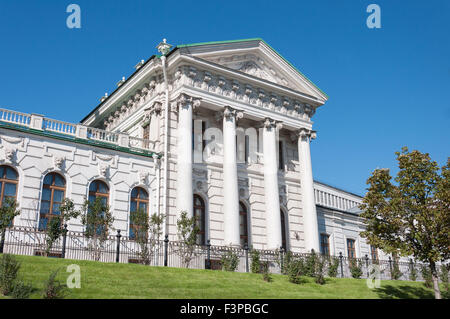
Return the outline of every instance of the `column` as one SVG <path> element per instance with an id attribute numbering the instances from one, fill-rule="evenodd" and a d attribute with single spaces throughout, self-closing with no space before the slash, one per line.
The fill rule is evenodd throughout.
<path id="1" fill-rule="evenodd" d="M 263 150 L 264 172 L 264 182 L 266 211 L 266 217 L 267 249 L 279 249 L 282 244 L 280 208 L 279 197 L 278 172 L 276 145 L 277 141 L 276 138 L 277 122 L 268 118 L 264 121 L 263 132 Z"/>
<path id="2" fill-rule="evenodd" d="M 235 110 L 228 106 L 226 106 L 223 112 L 223 189 L 224 199 L 223 211 L 224 217 L 224 241 L 225 245 L 240 246 L 240 231 L 239 208 L 239 196 L 238 183 L 237 166 L 236 143 L 236 125 L 237 119 L 242 117 L 242 112 Z"/>
<path id="3" fill-rule="evenodd" d="M 179 214 L 183 211 L 187 212 L 188 217 L 193 217 L 193 193 L 192 176 L 193 164 L 192 136 L 193 114 L 193 108 L 199 105 L 200 101 L 182 93 L 176 101 L 178 113 L 177 144 L 177 213 Z"/>
<path id="4" fill-rule="evenodd" d="M 300 169 L 300 178 L 302 197 L 302 205 L 305 247 L 308 252 L 313 248 L 316 252 L 320 251 L 319 242 L 318 226 L 316 208 L 314 196 L 314 189 L 310 150 L 310 141 L 316 137 L 316 133 L 317 132 L 302 128 L 297 132 L 296 136 L 298 139 L 298 146 Z"/>

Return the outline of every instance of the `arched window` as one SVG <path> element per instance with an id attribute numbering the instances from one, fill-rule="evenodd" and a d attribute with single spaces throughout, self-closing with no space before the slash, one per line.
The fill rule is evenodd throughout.
<path id="1" fill-rule="evenodd" d="M 15 200 L 17 195 L 18 173 L 12 168 L 3 164 L 0 168 L 0 208 L 4 204 L 6 199 L 10 198 Z"/>
<path id="2" fill-rule="evenodd" d="M 283 211 L 281 209 L 280 213 L 281 223 L 281 228 L 282 242 L 282 246 L 284 250 L 288 250 L 287 249 L 286 224 L 285 215 Z"/>
<path id="3" fill-rule="evenodd" d="M 140 228 L 142 228 L 142 223 L 146 221 L 141 218 L 140 214 L 146 214 L 148 217 L 149 209 L 149 198 L 148 194 L 146 190 L 140 187 L 134 187 L 131 193 L 130 206 L 130 216 L 129 239 L 135 239 L 137 234 L 138 236 L 145 235 L 140 233 Z"/>
<path id="4" fill-rule="evenodd" d="M 109 189 L 108 185 L 104 182 L 99 180 L 95 180 L 90 184 L 89 191 L 89 201 L 93 203 L 97 198 L 101 198 L 103 205 L 107 206 L 109 197 Z"/>
<path id="5" fill-rule="evenodd" d="M 53 218 L 60 215 L 59 208 L 63 201 L 65 196 L 66 184 L 65 180 L 60 174 L 56 173 L 48 173 L 44 178 L 42 189 L 41 202 L 40 209 L 39 230 L 45 230 L 48 224 L 51 220 Z"/>
<path id="6" fill-rule="evenodd" d="M 194 217 L 196 222 L 196 226 L 200 229 L 200 231 L 197 237 L 197 244 L 201 245 L 205 245 L 206 243 L 206 227 L 205 208 L 205 204 L 202 198 L 198 195 L 194 195 L 193 199 Z"/>
<path id="7" fill-rule="evenodd" d="M 240 242 L 241 246 L 245 246 L 247 244 L 248 246 L 248 217 L 247 208 L 241 201 L 239 204 L 239 208 L 240 228 Z"/>

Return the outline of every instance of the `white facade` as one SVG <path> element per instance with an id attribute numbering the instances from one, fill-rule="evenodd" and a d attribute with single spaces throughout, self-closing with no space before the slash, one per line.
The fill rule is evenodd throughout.
<path id="1" fill-rule="evenodd" d="M 135 73 L 106 98 L 69 133 L 60 129 L 53 130 L 46 125 L 48 119 L 38 117 L 38 122 L 11 120 L 6 110 L 0 112 L 0 163 L 14 167 L 19 174 L 17 198 L 24 212 L 16 222 L 24 225 L 37 224 L 42 181 L 46 173 L 56 170 L 67 179 L 66 195 L 80 205 L 88 192 L 90 182 L 96 179 L 104 181 L 110 188 L 109 203 L 116 219 L 114 227 L 128 235 L 131 190 L 137 185 L 149 191 L 150 213 L 164 213 L 166 217 L 164 229 L 170 240 L 177 240 L 176 222 L 182 210 L 194 217 L 198 209 L 193 203 L 194 194 L 204 202 L 204 237 L 214 245 L 242 245 L 243 235 L 242 206 L 246 209 L 248 245 L 263 249 L 276 249 L 283 245 L 295 252 L 320 250 L 320 233 L 329 233 L 331 254 L 345 253 L 346 238 L 352 236 L 357 241 L 357 257 L 369 254 L 369 249 L 357 234 L 363 227 L 356 213 L 351 215 L 351 209 L 361 202 L 361 197 L 313 181 L 310 142 L 316 136 L 311 119 L 316 109 L 326 102 L 327 96 L 261 39 L 178 46 L 165 56 L 154 56 L 144 63 L 137 65 Z M 96 140 L 88 132 L 94 128 L 103 134 Z M 81 230 L 80 221 L 72 221 L 70 229 Z M 118 137 L 112 140 L 105 137 L 112 134 Z M 75 137 L 60 139 L 59 135 Z M 8 156 L 11 149 L 15 156 Z"/>

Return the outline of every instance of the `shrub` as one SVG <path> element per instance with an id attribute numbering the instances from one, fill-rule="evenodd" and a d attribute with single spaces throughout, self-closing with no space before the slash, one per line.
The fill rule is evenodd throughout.
<path id="1" fill-rule="evenodd" d="M 226 271 L 230 271 L 232 272 L 236 270 L 239 262 L 239 257 L 232 251 L 230 250 L 223 254 L 221 259 L 222 269 Z"/>
<path id="2" fill-rule="evenodd" d="M 424 282 L 424 284 L 427 288 L 431 288 L 433 287 L 431 270 L 430 269 L 428 265 L 422 265 L 421 267 L 421 271 Z"/>
<path id="3" fill-rule="evenodd" d="M 328 276 L 331 277 L 337 277 L 338 273 L 339 261 L 339 259 L 335 257 L 330 257 L 328 260 Z"/>
<path id="4" fill-rule="evenodd" d="M 409 279 L 412 281 L 416 281 L 417 279 L 417 271 L 415 263 L 414 264 L 411 260 L 410 265 L 410 270 Z"/>
<path id="5" fill-rule="evenodd" d="M 390 272 L 391 272 L 391 279 L 394 280 L 398 280 L 402 275 L 402 273 L 399 268 L 398 260 L 395 257 L 392 266 L 392 268 Z"/>
<path id="6" fill-rule="evenodd" d="M 26 283 L 21 280 L 17 280 L 14 284 L 14 286 L 11 293 L 12 298 L 17 299 L 28 299 L 31 294 L 34 290 L 31 284 Z"/>
<path id="7" fill-rule="evenodd" d="M 326 258 L 321 256 L 317 256 L 316 259 L 314 273 L 315 282 L 318 284 L 322 285 L 325 284 L 325 280 L 324 275 L 325 266 Z"/>
<path id="8" fill-rule="evenodd" d="M 251 272 L 254 273 L 260 273 L 261 271 L 261 266 L 260 255 L 259 251 L 252 249 L 250 253 L 251 263 Z"/>
<path id="9" fill-rule="evenodd" d="M 263 262 L 262 265 L 263 280 L 269 282 L 271 282 L 273 280 L 270 273 L 269 266 L 269 262 L 267 261 L 265 262 Z"/>
<path id="10" fill-rule="evenodd" d="M 314 277 L 316 272 L 316 264 L 318 260 L 318 257 L 316 253 L 312 250 L 311 254 L 310 254 L 305 258 L 304 269 L 304 275 L 311 277 Z"/>
<path id="11" fill-rule="evenodd" d="M 361 277 L 362 273 L 362 271 L 361 262 L 359 262 L 354 258 L 350 258 L 349 261 L 349 266 L 350 272 L 353 278 L 358 279 Z"/>
<path id="12" fill-rule="evenodd" d="M 63 284 L 62 284 L 57 280 L 55 279 L 59 270 L 59 269 L 51 273 L 47 281 L 45 282 L 43 296 L 44 299 L 63 299 L 65 296 L 67 292 L 67 286 Z"/>
<path id="13" fill-rule="evenodd" d="M 450 290 L 449 289 L 449 278 L 448 273 L 449 271 L 448 266 L 447 266 L 444 264 L 442 264 L 440 270 L 439 276 L 441 280 L 444 285 L 446 291 Z"/>
<path id="14" fill-rule="evenodd" d="M 14 287 L 14 283 L 17 277 L 18 272 L 20 268 L 20 264 L 13 256 L 8 254 L 3 254 L 0 260 L 0 290 L 2 294 L 6 296 L 11 293 Z"/>
<path id="15" fill-rule="evenodd" d="M 302 274 L 303 276 L 305 271 L 304 261 L 300 258 L 299 259 L 293 260 L 291 261 L 287 267 L 287 270 L 288 280 L 293 283 L 298 284 L 302 283 L 303 281 L 301 278 Z"/>

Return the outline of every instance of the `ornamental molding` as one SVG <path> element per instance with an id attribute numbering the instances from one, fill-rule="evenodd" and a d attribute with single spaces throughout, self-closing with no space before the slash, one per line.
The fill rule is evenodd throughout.
<path id="1" fill-rule="evenodd" d="M 230 106 L 224 106 L 224 107 L 223 111 L 219 111 L 215 113 L 215 118 L 217 122 L 218 122 L 224 119 L 224 118 L 228 121 L 235 120 L 235 122 L 238 122 L 238 120 L 243 118 L 244 114 L 243 110 L 238 110 L 233 108 Z"/>
<path id="2" fill-rule="evenodd" d="M 283 127 L 283 125 L 281 121 L 277 121 L 270 118 L 265 118 L 265 120 L 261 123 L 261 127 L 262 127 L 268 130 L 276 129 L 279 130 Z"/>
<path id="3" fill-rule="evenodd" d="M 214 73 L 208 70 L 203 70 L 187 65 L 182 65 L 177 68 L 174 73 L 171 84 L 173 89 L 177 89 L 187 85 L 197 89 L 237 101 L 266 109 L 297 119 L 309 121 L 315 112 L 315 107 L 311 105 L 273 91 L 269 91 L 261 87 L 240 82 L 234 79 L 224 77 L 223 75 Z"/>
<path id="4" fill-rule="evenodd" d="M 17 151 L 15 148 L 3 147 L 3 157 L 2 161 L 6 163 L 11 164 L 15 161 L 15 156 Z"/>
<path id="5" fill-rule="evenodd" d="M 65 161 L 65 157 L 53 156 L 53 166 L 55 170 L 59 170 L 61 171 L 63 167 Z"/>
<path id="6" fill-rule="evenodd" d="M 151 78 L 137 89 L 129 93 L 127 97 L 115 106 L 110 109 L 109 115 L 105 115 L 105 119 L 103 122 L 103 126 L 105 130 L 111 130 L 119 125 L 122 121 L 126 119 L 146 103 L 153 98 L 164 94 L 164 82 L 161 74 L 157 74 Z M 160 112 L 162 107 L 154 104 L 159 102 L 155 102 L 150 108 L 155 112 Z"/>
<path id="7" fill-rule="evenodd" d="M 21 144 L 21 147 L 25 146 L 24 145 L 24 138 L 22 137 L 18 137 L 2 136 L 1 139 L 9 143 L 10 144 Z"/>

